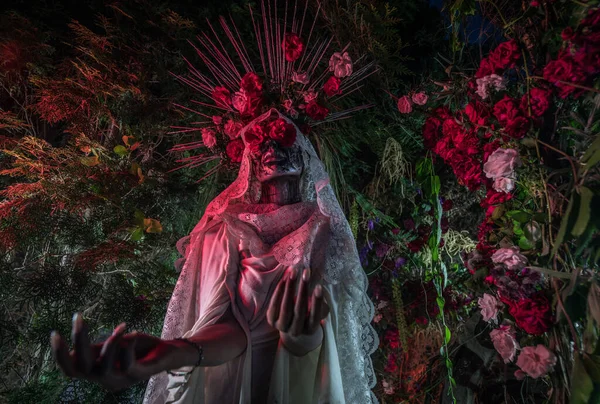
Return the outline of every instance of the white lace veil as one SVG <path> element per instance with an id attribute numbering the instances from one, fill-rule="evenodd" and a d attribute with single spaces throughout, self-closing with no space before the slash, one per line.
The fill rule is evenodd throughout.
<path id="1" fill-rule="evenodd" d="M 333 191 L 323 165 L 308 139 L 297 128 L 297 137 L 294 145 L 301 149 L 304 166 L 300 181 L 301 201 L 316 201 L 321 213 L 330 219 L 330 236 L 325 253 L 324 266 L 322 273 L 323 285 L 336 300 L 337 307 L 335 331 L 336 341 L 346 404 L 361 404 L 378 402 L 371 389 L 377 384 L 370 355 L 375 351 L 379 344 L 378 336 L 370 324 L 374 314 L 373 304 L 366 293 L 368 283 L 366 275 L 360 264 L 355 242 L 349 225 Z M 209 204 L 202 218 L 190 235 L 180 240 L 177 245 L 180 252 L 187 258 L 188 245 L 195 242 L 212 220 L 219 219 L 229 205 L 241 203 L 259 203 L 261 188 L 260 184 L 253 174 L 251 156 L 247 147 L 244 152 L 238 176 L 235 181 Z M 186 290 L 186 284 L 181 278 L 178 282 L 168 307 L 162 335 L 162 339 L 170 339 L 182 336 L 191 326 L 179 320 L 188 317 L 184 310 L 189 304 L 182 302 L 194 294 L 191 290 Z M 151 378 L 146 393 L 146 401 L 155 392 L 166 387 L 167 378 L 164 373 Z M 242 131 L 242 136 L 245 130 L 275 114 L 291 123 L 287 117 L 275 109 L 271 109 L 247 125 Z M 176 264 L 180 269 L 185 258 Z"/>

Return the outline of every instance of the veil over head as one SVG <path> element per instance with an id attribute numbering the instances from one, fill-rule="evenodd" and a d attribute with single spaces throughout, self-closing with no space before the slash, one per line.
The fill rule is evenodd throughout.
<path id="1" fill-rule="evenodd" d="M 377 384 L 370 356 L 379 345 L 378 336 L 370 324 L 374 314 L 373 304 L 366 293 L 368 283 L 366 275 L 361 266 L 354 238 L 349 225 L 334 193 L 323 165 L 310 142 L 296 126 L 297 136 L 293 147 L 298 147 L 302 153 L 303 169 L 300 179 L 301 202 L 316 202 L 319 211 L 328 222 L 327 239 L 320 251 L 302 248 L 302 244 L 310 241 L 311 235 L 296 232 L 285 235 L 277 242 L 280 252 L 274 254 L 278 262 L 285 265 L 313 265 L 311 270 L 319 273 L 330 309 L 331 323 L 336 356 L 340 365 L 344 396 L 346 404 L 378 403 L 371 389 Z M 227 188 L 211 201 L 200 221 L 190 234 L 179 241 L 176 246 L 183 256 L 175 265 L 181 273 L 167 310 L 162 335 L 162 339 L 171 339 L 184 336 L 194 325 L 197 319 L 191 318 L 190 311 L 195 298 L 194 283 L 187 280 L 194 268 L 190 262 L 194 257 L 194 247 L 215 221 L 231 221 L 230 211 L 237 211 L 258 203 L 261 196 L 261 185 L 254 174 L 251 154 L 247 146 L 244 151 L 238 176 Z M 152 399 L 160 389 L 166 389 L 167 375 L 163 373 L 150 379 L 144 403 L 156 403 Z M 255 119 L 242 129 L 241 135 L 255 124 L 268 119 L 274 114 L 290 123 L 294 122 L 275 109 L 271 109 Z M 268 215 L 256 215 L 257 226 L 279 225 L 268 222 Z M 264 245 L 251 245 L 250 249 L 262 250 Z M 321 268 L 314 268 L 316 260 L 321 264 Z M 316 254 L 320 255 L 318 260 L 310 259 Z M 298 254 L 288 254 L 293 250 Z"/>

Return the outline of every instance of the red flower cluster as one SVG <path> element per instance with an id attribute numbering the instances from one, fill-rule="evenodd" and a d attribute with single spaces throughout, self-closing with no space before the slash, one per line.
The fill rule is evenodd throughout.
<path id="1" fill-rule="evenodd" d="M 435 110 L 433 115 L 425 121 L 423 134 L 426 146 L 430 148 L 446 162 L 453 170 L 459 181 L 471 190 L 476 190 L 480 186 L 482 178 L 482 171 L 480 157 L 480 142 L 477 132 L 477 125 L 467 128 L 462 119 L 452 115 L 446 107 L 442 107 Z M 483 104 L 470 105 L 467 115 L 472 121 L 484 123 L 489 114 Z"/>
<path id="2" fill-rule="evenodd" d="M 235 109 L 239 111 L 241 115 L 249 119 L 256 117 L 259 113 L 264 101 L 263 92 L 263 83 L 261 78 L 255 73 L 249 72 L 244 75 L 241 81 L 240 90 L 233 95 L 231 103 Z"/>
<path id="3" fill-rule="evenodd" d="M 278 118 L 273 120 L 261 122 L 246 130 L 243 136 L 245 142 L 248 146 L 251 152 L 255 154 L 260 152 L 260 148 L 264 141 L 270 138 L 276 141 L 284 147 L 291 147 L 294 143 L 296 139 L 296 128 L 291 124 L 281 118 Z"/>
<path id="4" fill-rule="evenodd" d="M 328 97 L 341 94 L 340 86 L 341 82 L 341 81 L 338 77 L 332 76 L 331 76 L 323 86 L 323 90 Z"/>
<path id="5" fill-rule="evenodd" d="M 320 105 L 314 100 L 312 100 L 306 105 L 305 112 L 311 119 L 316 120 L 323 120 L 329 113 L 329 109 L 325 107 Z"/>
<path id="6" fill-rule="evenodd" d="M 543 294 L 539 293 L 532 297 L 523 299 L 517 302 L 505 301 L 509 306 L 509 312 L 514 318 L 517 325 L 529 334 L 536 335 L 540 335 L 547 331 L 551 328 L 553 322 L 550 304 L 547 298 Z"/>
<path id="7" fill-rule="evenodd" d="M 304 50 L 304 44 L 301 38 L 297 34 L 291 33 L 286 33 L 283 40 L 282 44 L 282 48 L 285 54 L 285 58 L 288 62 L 292 62 L 298 59 L 302 54 Z"/>
<path id="8" fill-rule="evenodd" d="M 493 74 L 502 74 L 505 69 L 515 66 L 521 55 L 517 44 L 515 40 L 511 40 L 501 44 L 492 51 L 487 58 L 485 58 L 481 61 L 480 66 L 476 74 L 476 78 L 481 78 Z"/>
<path id="9" fill-rule="evenodd" d="M 544 69 L 543 75 L 545 79 L 557 87 L 559 97 L 564 98 L 572 94 L 576 96 L 580 95 L 584 90 L 570 84 L 585 85 L 591 75 L 596 74 L 600 71 L 600 9 L 592 9 L 586 18 L 584 18 L 574 31 L 569 27 L 563 31 L 562 36 L 563 40 L 567 43 L 567 47 L 559 54 L 558 59 L 549 62 Z"/>
<path id="10" fill-rule="evenodd" d="M 226 147 L 226 153 L 233 163 L 240 163 L 242 160 L 244 148 L 245 148 L 243 140 L 238 138 L 229 142 Z"/>

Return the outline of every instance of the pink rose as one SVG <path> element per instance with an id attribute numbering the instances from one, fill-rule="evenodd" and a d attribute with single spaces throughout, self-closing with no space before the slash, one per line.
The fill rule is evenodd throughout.
<path id="1" fill-rule="evenodd" d="M 509 248 L 502 248 L 498 250 L 493 254 L 491 258 L 494 263 L 502 264 L 506 265 L 508 269 L 513 270 L 520 269 L 526 266 L 528 262 L 526 257 L 519 253 L 519 247 L 513 247 Z"/>
<path id="2" fill-rule="evenodd" d="M 400 98 L 399 99 L 397 105 L 399 111 L 404 114 L 408 114 L 408 113 L 412 112 L 412 104 L 410 98 L 406 95 Z"/>
<path id="3" fill-rule="evenodd" d="M 202 135 L 202 139 L 205 146 L 211 148 L 215 146 L 217 142 L 216 136 L 216 132 L 212 129 L 208 128 L 203 128 L 201 131 Z"/>
<path id="4" fill-rule="evenodd" d="M 499 177 L 494 180 L 493 187 L 497 192 L 502 192 L 509 193 L 514 189 L 515 185 L 515 181 L 513 178 L 503 177 Z"/>
<path id="5" fill-rule="evenodd" d="M 224 126 L 224 131 L 227 136 L 231 139 L 235 139 L 240 136 L 239 135 L 242 128 L 242 124 L 231 119 L 229 119 Z"/>
<path id="6" fill-rule="evenodd" d="M 212 116 L 212 120 L 215 125 L 220 125 L 222 122 L 223 118 L 221 116 L 215 115 L 216 116 Z"/>
<path id="7" fill-rule="evenodd" d="M 412 95 L 412 102 L 418 105 L 422 105 L 421 106 L 426 104 L 428 100 L 428 96 L 423 92 L 419 92 Z"/>
<path id="8" fill-rule="evenodd" d="M 374 323 L 378 323 L 380 322 L 382 318 L 382 314 L 378 314 L 374 316 L 373 321 Z"/>
<path id="9" fill-rule="evenodd" d="M 513 149 L 505 149 L 499 148 L 490 155 L 486 163 L 484 164 L 483 169 L 487 177 L 493 179 L 501 177 L 513 177 L 515 168 L 520 166 L 521 162 L 517 151 Z"/>
<path id="10" fill-rule="evenodd" d="M 515 332 L 511 325 L 503 325 L 496 329 L 491 331 L 490 334 L 494 347 L 503 359 L 504 363 L 508 363 L 514 360 L 516 355 L 516 351 L 519 347 L 519 346 L 515 338 Z"/>
<path id="11" fill-rule="evenodd" d="M 292 81 L 296 82 L 297 83 L 304 84 L 304 85 L 308 84 L 310 80 L 307 72 L 293 72 L 292 77 Z"/>
<path id="12" fill-rule="evenodd" d="M 546 375 L 554 366 L 557 360 L 556 356 L 543 345 L 539 344 L 535 347 L 529 346 L 522 349 L 516 363 L 527 375 L 534 378 L 538 378 Z"/>
<path id="13" fill-rule="evenodd" d="M 481 310 L 481 312 L 484 321 L 489 322 L 492 320 L 497 323 L 497 317 L 499 306 L 499 301 L 493 296 L 484 292 L 484 295 L 478 299 L 478 304 Z"/>
<path id="14" fill-rule="evenodd" d="M 333 72 L 335 77 L 340 78 L 346 77 L 351 75 L 353 71 L 352 61 L 347 51 L 342 54 L 339 52 L 335 52 L 331 57 L 329 63 L 329 71 Z"/>

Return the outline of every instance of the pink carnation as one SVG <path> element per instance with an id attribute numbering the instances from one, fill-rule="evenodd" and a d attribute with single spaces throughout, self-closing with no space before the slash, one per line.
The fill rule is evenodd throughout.
<path id="1" fill-rule="evenodd" d="M 555 355 L 543 345 L 539 344 L 535 347 L 529 346 L 522 349 L 516 363 L 521 369 L 524 372 L 532 378 L 538 378 L 544 376 L 553 368 L 556 363 L 557 359 Z"/>
<path id="2" fill-rule="evenodd" d="M 294 72 L 292 75 L 292 81 L 296 82 L 297 83 L 304 84 L 304 85 L 308 84 L 310 80 L 307 72 Z"/>
<path id="3" fill-rule="evenodd" d="M 215 125 L 220 125 L 222 122 L 223 118 L 221 116 L 215 115 L 216 116 L 212 116 L 212 120 Z"/>
<path id="4" fill-rule="evenodd" d="M 412 95 L 412 102 L 418 105 L 422 105 L 421 106 L 426 104 L 428 100 L 428 96 L 423 92 L 419 92 Z"/>
<path id="5" fill-rule="evenodd" d="M 493 254 L 491 258 L 494 263 L 502 264 L 506 265 L 509 270 L 515 270 L 523 268 L 528 263 L 527 258 L 520 253 L 518 247 L 512 247 L 510 248 L 502 248 L 498 250 Z"/>
<path id="6" fill-rule="evenodd" d="M 201 131 L 202 135 L 202 139 L 205 146 L 211 148 L 215 146 L 217 142 L 216 136 L 216 132 L 212 129 L 208 128 L 203 128 Z"/>
<path id="7" fill-rule="evenodd" d="M 399 111 L 404 114 L 408 114 L 408 113 L 412 112 L 412 104 L 410 98 L 406 95 L 400 98 L 399 99 L 397 105 Z"/>
<path id="8" fill-rule="evenodd" d="M 516 351 L 519 346 L 515 338 L 515 332 L 511 325 L 503 325 L 496 329 L 491 331 L 490 334 L 494 347 L 503 359 L 504 363 L 508 363 L 514 360 L 516 355 Z"/>
<path id="9" fill-rule="evenodd" d="M 497 91 L 505 90 L 506 86 L 506 80 L 502 77 L 496 74 L 492 74 L 481 78 L 476 79 L 477 88 L 476 93 L 483 99 L 488 98 L 490 89 L 493 88 Z"/>
<path id="10" fill-rule="evenodd" d="M 497 321 L 497 317 L 499 306 L 499 301 L 493 296 L 484 292 L 484 295 L 478 299 L 478 304 L 481 310 L 481 312 L 484 321 L 489 322 L 492 320 L 495 322 Z"/>
<path id="11" fill-rule="evenodd" d="M 311 89 L 303 93 L 303 98 L 305 103 L 307 103 L 307 104 L 316 99 L 318 95 L 315 91 Z"/>
<path id="12" fill-rule="evenodd" d="M 234 121 L 235 120 L 229 119 L 224 126 L 224 131 L 227 136 L 231 139 L 235 139 L 240 136 L 239 135 L 242 128 L 242 124 Z"/>
<path id="13" fill-rule="evenodd" d="M 329 61 L 329 71 L 333 72 L 335 77 L 340 78 L 346 77 L 351 75 L 353 71 L 353 64 L 348 52 L 344 52 L 343 54 L 339 52 L 335 52 L 331 57 Z"/>
<path id="14" fill-rule="evenodd" d="M 384 389 L 385 394 L 390 395 L 394 394 L 394 389 L 393 385 L 386 380 L 382 380 L 382 385 Z"/>

